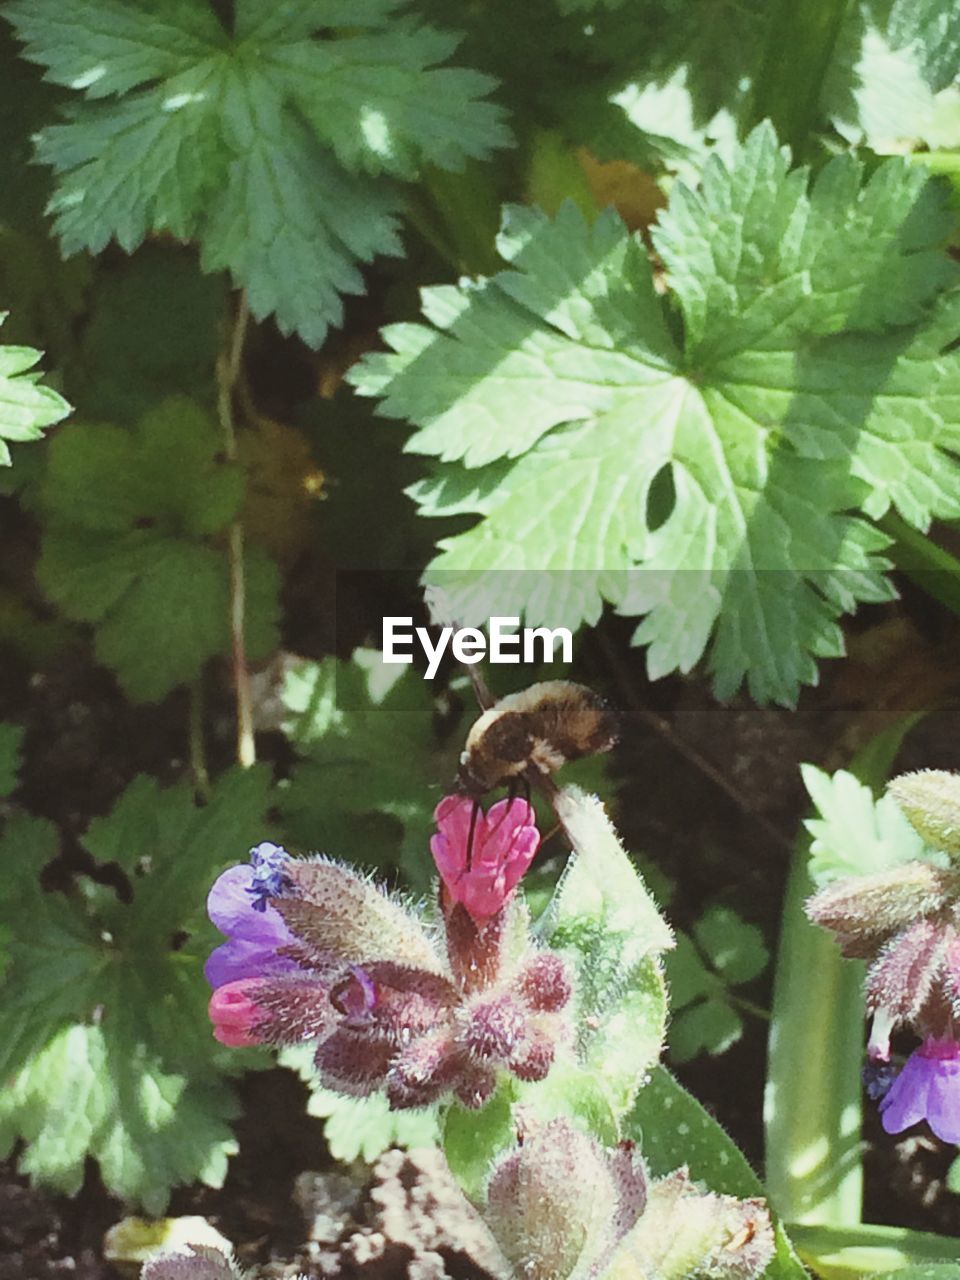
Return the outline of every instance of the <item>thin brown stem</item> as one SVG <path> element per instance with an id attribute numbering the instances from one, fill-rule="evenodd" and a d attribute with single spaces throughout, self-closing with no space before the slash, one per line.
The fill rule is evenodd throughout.
<path id="1" fill-rule="evenodd" d="M 256 760 L 251 682 L 246 659 L 245 630 L 246 587 L 244 565 L 244 534 L 240 516 L 230 525 L 228 545 L 230 587 L 230 625 L 233 672 L 237 714 L 237 760 L 243 767 L 250 767 Z M 234 396 L 241 375 L 243 351 L 249 318 L 249 310 L 245 294 L 241 294 L 227 347 L 217 361 L 218 412 L 225 443 L 225 454 L 232 463 L 238 460 L 237 434 L 234 413 Z"/>
<path id="2" fill-rule="evenodd" d="M 204 736 L 204 701 L 202 675 L 191 683 L 189 690 L 189 755 L 195 790 L 199 798 L 205 802 L 209 801 L 211 793 L 210 783 L 206 760 Z"/>

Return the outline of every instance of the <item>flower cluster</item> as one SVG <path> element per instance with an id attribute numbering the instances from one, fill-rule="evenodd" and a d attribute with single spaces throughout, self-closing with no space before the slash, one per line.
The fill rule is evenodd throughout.
<path id="1" fill-rule="evenodd" d="M 484 814 L 465 796 L 445 798 L 435 812 L 439 830 L 431 845 L 441 876 L 442 934 L 433 936 L 413 910 L 349 868 L 326 859 L 294 859 L 276 845 L 264 843 L 252 850 L 250 864 L 230 868 L 219 877 L 207 899 L 210 918 L 229 939 L 209 957 L 205 972 L 214 989 L 209 1008 L 216 1038 L 226 1045 L 317 1043 L 315 1061 L 323 1085 L 359 1097 L 384 1088 L 393 1108 L 421 1107 L 451 1093 L 465 1106 L 481 1107 L 494 1091 L 502 1069 L 525 1081 L 545 1078 L 559 1046 L 570 1039 L 567 1015 L 572 983 L 566 963 L 557 953 L 535 949 L 516 926 L 515 888 L 540 843 L 531 808 L 524 800 L 502 801 Z"/>
<path id="2" fill-rule="evenodd" d="M 843 877 L 822 889 L 807 902 L 807 916 L 835 934 L 845 956 L 869 961 L 865 999 L 872 1019 L 868 1050 L 870 1062 L 868 1093 L 878 1099 L 884 1130 L 894 1134 L 925 1119 L 935 1134 L 948 1142 L 960 1142 L 960 1040 L 953 1026 L 960 1013 L 960 872 L 955 865 L 939 866 L 927 861 L 914 860 L 872 875 Z M 952 857 L 952 834 L 960 829 L 960 778 L 932 771 L 902 777 L 891 784 L 891 793 L 916 830 Z M 923 1040 L 901 1071 L 890 1079 L 891 1037 L 900 1025 L 912 1028 Z"/>

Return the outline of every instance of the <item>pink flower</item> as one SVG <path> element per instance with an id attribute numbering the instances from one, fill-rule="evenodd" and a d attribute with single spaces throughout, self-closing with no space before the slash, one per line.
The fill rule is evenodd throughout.
<path id="1" fill-rule="evenodd" d="M 911 1056 L 880 1104 L 882 1123 L 886 1133 L 898 1133 L 926 1119 L 934 1134 L 945 1142 L 960 1144 L 960 1045 L 951 1038 L 941 1039 L 928 1038 Z"/>
<path id="2" fill-rule="evenodd" d="M 431 851 L 444 884 L 453 902 L 462 904 L 471 917 L 479 923 L 495 915 L 503 906 L 530 865 L 540 843 L 532 808 L 524 799 L 503 800 L 494 804 L 485 815 L 481 809 L 476 814 L 472 849 L 468 849 L 470 830 L 476 801 L 466 796 L 452 795 L 444 798 L 436 808 L 434 816 L 439 829 L 431 840 Z"/>
<path id="3" fill-rule="evenodd" d="M 255 1030 L 257 1023 L 263 1019 L 263 1012 L 250 995 L 262 985 L 260 980 L 247 978 L 226 983 L 215 990 L 208 1005 L 209 1016 L 213 1026 L 214 1037 L 222 1044 L 233 1047 L 244 1047 L 262 1043 Z"/>

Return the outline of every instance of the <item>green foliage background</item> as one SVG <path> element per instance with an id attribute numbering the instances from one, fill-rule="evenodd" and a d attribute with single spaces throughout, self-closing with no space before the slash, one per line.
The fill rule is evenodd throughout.
<path id="1" fill-rule="evenodd" d="M 404 667 L 385 677 L 376 653 L 379 613 L 420 613 L 419 579 L 441 584 L 462 622 L 502 613 L 576 629 L 581 647 L 611 611 L 626 617 L 650 679 L 693 673 L 716 693 L 790 706 L 844 650 L 850 615 L 896 597 L 892 567 L 903 566 L 952 609 L 960 606 L 951 541 L 960 513 L 960 304 L 956 175 L 960 173 L 960 3 L 704 0 L 472 0 L 462 6 L 407 0 L 15 0 L 0 7 L 0 496 L 10 534 L 0 549 L 0 656 L 10 676 L 0 704 L 3 894 L 0 906 L 0 1147 L 40 1182 L 75 1193 L 91 1155 L 111 1193 L 159 1213 L 178 1183 L 223 1183 L 238 1103 L 229 1078 L 267 1060 L 215 1047 L 206 1027 L 201 963 L 216 939 L 202 908 L 214 876 L 263 837 L 373 865 L 414 893 L 429 893 L 431 810 L 452 780 L 471 709 L 465 681 L 445 675 L 435 688 Z M 672 961 L 674 1062 L 723 1051 L 739 1038 L 768 951 L 751 922 L 714 903 L 682 938 Z M 117 718 L 82 764 L 91 782 L 79 810 L 54 771 L 45 789 L 28 693 L 62 669 L 103 685 Z M 336 1155 L 371 1154 L 397 1135 L 382 1115 L 362 1120 L 318 1094 Z M 869 798 L 809 774 L 827 823 L 873 821 Z M 251 732 L 233 744 L 237 691 L 253 709 L 259 764 L 250 765 Z M 897 815 L 876 810 L 876 856 L 894 841 Z M 821 839 L 814 872 L 848 848 Z M 530 901 L 546 899 L 558 868 L 549 862 Z M 675 1087 L 658 1068 L 645 1099 Z"/>

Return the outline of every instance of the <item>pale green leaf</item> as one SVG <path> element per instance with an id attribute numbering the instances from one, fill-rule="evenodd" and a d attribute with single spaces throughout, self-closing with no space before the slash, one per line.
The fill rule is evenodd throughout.
<path id="1" fill-rule="evenodd" d="M 0 345 L 0 465 L 10 465 L 11 459 L 6 441 L 23 442 L 41 438 L 44 430 L 65 418 L 70 411 L 70 405 L 54 390 L 41 384 L 39 372 L 30 372 L 40 359 L 42 353 L 29 347 Z M 5 317 L 5 313 L 0 313 L 0 325 Z"/>
<path id="2" fill-rule="evenodd" d="M 509 268 L 488 280 L 424 292 L 425 325 L 399 324 L 383 331 L 392 352 L 368 355 L 349 375 L 361 394 L 382 396 L 381 410 L 416 425 L 407 447 L 450 464 L 412 490 L 425 514 L 477 514 L 475 526 L 444 540 L 429 573 L 444 584 L 464 622 L 486 617 L 494 594 L 503 613 L 524 613 L 529 624 L 595 622 L 606 600 L 628 615 L 645 615 L 634 639 L 647 646 L 650 676 L 689 670 L 706 654 L 719 696 L 730 696 L 745 678 L 754 698 L 792 703 L 800 685 L 817 680 L 817 659 L 843 653 L 840 614 L 893 595 L 881 553 L 888 540 L 868 521 L 894 508 L 913 526 L 959 515 L 960 359 L 960 304 L 948 288 L 957 271 L 942 251 L 951 227 L 943 192 L 896 159 L 878 167 L 866 181 L 853 158 L 837 158 L 812 181 L 805 170 L 792 171 L 769 126 L 752 133 L 729 165 L 713 160 L 696 192 L 676 183 L 654 233 L 673 293 L 657 295 L 644 245 L 609 211 L 588 225 L 572 205 L 552 221 L 530 209 L 509 210 L 499 244 Z"/>
<path id="3" fill-rule="evenodd" d="M 227 1122 L 237 1114 L 238 1106 L 228 1086 L 212 1078 L 195 1080 L 163 1069 L 156 1057 L 141 1046 L 119 1043 L 108 1027 L 75 1025 L 61 1031 L 14 1078 L 0 1100 L 0 1151 L 7 1151 L 19 1136 L 28 1143 L 19 1163 L 20 1171 L 65 1194 L 77 1194 L 83 1182 L 86 1158 L 91 1155 L 98 1159 L 105 1186 L 113 1195 L 141 1204 L 154 1215 L 164 1211 L 172 1185 L 197 1181 L 220 1187 L 226 1175 L 227 1157 L 238 1149 Z"/>
<path id="4" fill-rule="evenodd" d="M 317 1085 L 313 1061 L 313 1046 L 298 1046 L 281 1051 L 280 1063 L 297 1071 L 310 1090 L 306 1112 L 324 1120 L 324 1133 L 330 1153 L 336 1160 L 350 1162 L 360 1158 L 370 1163 L 390 1147 L 417 1147 L 438 1145 L 440 1137 L 439 1115 L 436 1107 L 403 1111 L 391 1111 L 384 1093 L 376 1093 L 364 1098 L 347 1097 Z"/>
<path id="5" fill-rule="evenodd" d="M 572 858 L 540 927 L 551 947 L 572 952 L 577 968 L 578 1022 L 582 1030 L 577 1059 L 588 1085 L 594 1080 L 614 1119 L 629 1107 L 644 1074 L 660 1055 L 666 1022 L 666 995 L 660 954 L 673 946 L 673 937 L 637 871 L 620 844 L 599 800 L 569 786 L 556 798 L 556 809 L 573 847 Z"/>
<path id="6" fill-rule="evenodd" d="M 810 873 L 818 886 L 846 876 L 873 874 L 918 859 L 947 866 L 945 856 L 929 850 L 891 797 L 876 798 L 871 788 L 847 771 L 839 770 L 830 776 L 810 763 L 801 766 L 803 780 L 820 816 L 804 821 L 811 836 Z"/>

